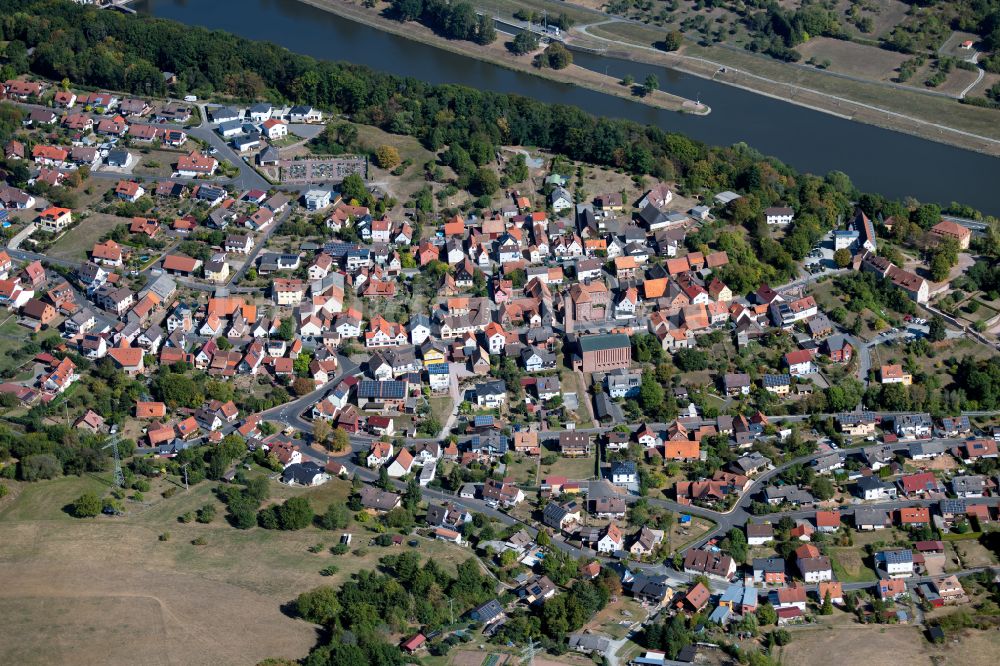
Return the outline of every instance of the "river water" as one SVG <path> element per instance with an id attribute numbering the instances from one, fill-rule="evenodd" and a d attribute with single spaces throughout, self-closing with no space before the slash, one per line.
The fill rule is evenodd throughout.
<path id="1" fill-rule="evenodd" d="M 848 173 L 858 188 L 898 198 L 909 196 L 945 204 L 956 200 L 995 215 L 1000 213 L 1000 159 L 903 134 L 842 119 L 715 82 L 661 68 L 589 54 L 574 53 L 575 62 L 590 69 L 618 77 L 631 74 L 640 82 L 648 72 L 656 73 L 664 90 L 707 103 L 713 110 L 706 118 L 670 112 L 566 84 L 556 83 L 397 37 L 294 0 L 138 0 L 133 6 L 138 12 L 214 29 L 221 29 L 256 40 L 267 40 L 317 58 L 350 61 L 380 70 L 436 83 L 450 83 L 527 96 L 543 101 L 576 105 L 596 115 L 626 118 L 645 124 L 651 124 L 713 144 L 728 145 L 741 141 L 800 170 L 820 174 L 836 169 Z"/>

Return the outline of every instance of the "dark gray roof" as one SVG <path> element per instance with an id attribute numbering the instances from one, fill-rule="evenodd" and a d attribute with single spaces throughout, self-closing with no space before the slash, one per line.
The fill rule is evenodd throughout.
<path id="1" fill-rule="evenodd" d="M 285 468 L 282 474 L 282 481 L 286 483 L 294 482 L 303 485 L 308 485 L 312 483 L 315 475 L 323 473 L 323 468 L 311 461 L 302 463 L 295 463 Z"/>
<path id="2" fill-rule="evenodd" d="M 500 380 L 494 380 L 475 385 L 475 392 L 477 396 L 498 395 L 502 395 L 506 394 L 506 385 L 504 381 Z"/>
<path id="3" fill-rule="evenodd" d="M 365 485 L 361 488 L 359 492 L 362 503 L 364 507 L 388 511 L 395 507 L 400 500 L 400 495 Z"/>
<path id="4" fill-rule="evenodd" d="M 911 549 L 895 549 L 893 550 L 886 550 L 879 553 L 880 557 L 886 564 L 906 563 L 914 561 Z"/>
<path id="5" fill-rule="evenodd" d="M 612 475 L 633 474 L 631 475 L 637 474 L 637 467 L 635 461 L 621 461 L 613 464 L 611 469 Z"/>
<path id="6" fill-rule="evenodd" d="M 753 558 L 753 570 L 768 573 L 781 573 L 785 571 L 785 561 L 777 556 L 772 558 Z"/>
<path id="7" fill-rule="evenodd" d="M 790 385 L 791 381 L 791 376 L 788 374 L 765 374 L 762 378 L 762 383 L 764 387 L 774 387 Z"/>
<path id="8" fill-rule="evenodd" d="M 630 347 L 630 340 L 628 336 L 624 334 L 618 333 L 614 334 L 585 335 L 580 337 L 579 343 L 582 352 L 597 351 Z"/>
<path id="9" fill-rule="evenodd" d="M 859 507 L 855 509 L 854 518 L 854 522 L 856 526 L 865 525 L 885 525 L 888 521 L 888 512 L 884 509 L 876 507 Z"/>
<path id="10" fill-rule="evenodd" d="M 873 476 L 866 477 L 862 477 L 856 482 L 857 488 L 864 491 L 867 490 L 872 490 L 890 487 L 890 484 L 883 482 L 880 478 Z"/>
<path id="11" fill-rule="evenodd" d="M 620 406 L 613 402 L 606 393 L 602 392 L 596 395 L 594 399 L 596 417 L 600 420 L 610 419 L 616 421 L 624 421 L 624 415 Z"/>
<path id="12" fill-rule="evenodd" d="M 493 599 L 477 607 L 470 612 L 472 619 L 481 623 L 488 624 L 500 616 L 504 613 L 503 608 L 497 599 Z"/>
<path id="13" fill-rule="evenodd" d="M 543 510 L 543 523 L 548 526 L 555 528 L 561 527 L 561 523 L 567 515 L 578 510 L 578 507 L 575 502 L 570 502 L 565 505 L 561 505 L 555 502 L 549 502 Z"/>
<path id="14" fill-rule="evenodd" d="M 426 522 L 430 525 L 435 526 L 439 526 L 443 524 L 448 513 L 448 509 L 446 507 L 434 504 L 429 504 L 426 515 Z"/>

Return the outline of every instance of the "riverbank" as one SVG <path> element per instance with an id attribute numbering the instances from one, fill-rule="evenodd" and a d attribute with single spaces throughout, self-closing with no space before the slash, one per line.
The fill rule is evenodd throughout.
<path id="1" fill-rule="evenodd" d="M 752 73 L 732 64 L 723 64 L 705 56 L 718 56 L 721 51 L 689 46 L 685 46 L 680 53 L 657 52 L 653 49 L 639 53 L 623 49 L 618 45 L 605 51 L 605 56 L 645 64 L 661 66 L 704 79 L 726 84 L 754 93 L 845 119 L 899 132 L 996 157 L 1000 156 L 1000 139 L 911 115 L 914 109 L 924 108 L 935 103 L 949 105 L 948 109 L 935 109 L 936 113 L 930 115 L 954 116 L 970 110 L 978 114 L 998 114 L 993 110 L 963 105 L 946 99 L 930 100 L 915 93 L 896 92 L 899 102 L 908 103 L 907 112 L 892 110 L 887 97 L 873 98 L 871 102 L 859 101 L 844 95 L 820 91 L 801 84 L 782 81 Z M 744 59 L 727 58 L 727 61 L 746 66 Z M 987 129 L 1000 128 L 1000 114 L 993 125 Z"/>
<path id="2" fill-rule="evenodd" d="M 817 74 L 790 69 L 781 63 L 766 63 L 762 58 L 727 49 L 686 45 L 678 52 L 666 52 L 653 48 L 612 40 L 583 25 L 576 34 L 585 36 L 580 45 L 592 49 L 603 47 L 603 56 L 639 63 L 664 67 L 849 120 L 905 133 L 996 157 L 1000 155 L 1000 118 L 997 111 L 958 103 L 950 99 L 901 90 L 888 90 L 876 84 L 865 84 L 827 77 L 828 90 L 818 90 L 813 87 Z M 799 79 L 792 81 L 781 80 L 778 71 L 797 74 Z M 771 64 L 766 76 L 747 69 Z M 950 123 L 937 122 L 931 118 L 949 119 Z"/>
<path id="3" fill-rule="evenodd" d="M 940 93 L 854 77 L 846 77 L 805 65 L 782 63 L 766 56 L 723 44 L 706 46 L 689 42 L 678 52 L 665 52 L 659 48 L 665 30 L 633 20 L 627 20 L 602 11 L 603 4 L 582 0 L 474 0 L 474 4 L 507 19 L 517 10 L 529 10 L 539 14 L 547 10 L 549 17 L 564 12 L 575 24 L 564 36 L 568 43 L 615 59 L 670 69 L 830 115 L 993 156 L 1000 156 L 1000 116 L 996 110 L 961 103 Z"/>
<path id="4" fill-rule="evenodd" d="M 424 26 L 414 22 L 401 23 L 381 16 L 378 9 L 369 9 L 358 3 L 347 0 L 297 0 L 303 3 L 388 33 L 460 55 L 472 58 L 555 82 L 574 85 L 660 109 L 697 116 L 707 116 L 712 110 L 705 104 L 660 90 L 644 96 L 635 95 L 617 79 L 574 64 L 562 70 L 535 67 L 532 63 L 532 55 L 516 56 L 509 52 L 503 44 L 510 38 L 506 33 L 498 32 L 498 39 L 490 45 L 482 46 L 466 41 L 444 39 Z"/>

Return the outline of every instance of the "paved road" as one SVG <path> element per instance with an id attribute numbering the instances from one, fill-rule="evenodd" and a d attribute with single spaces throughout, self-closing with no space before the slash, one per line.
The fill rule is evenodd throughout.
<path id="1" fill-rule="evenodd" d="M 149 126 L 159 128 L 181 129 L 190 137 L 203 142 L 217 150 L 215 157 L 221 161 L 227 160 L 239 169 L 239 174 L 232 178 L 215 178 L 210 180 L 175 177 L 170 180 L 187 183 L 200 182 L 210 182 L 221 185 L 231 185 L 240 190 L 258 189 L 267 191 L 273 187 L 270 183 L 246 162 L 214 129 L 215 125 L 209 122 L 205 110 L 205 105 L 201 103 L 199 107 L 203 121 L 196 127 L 183 127 L 176 123 L 156 123 L 138 119 L 127 119 L 129 126 Z M 109 116 L 86 112 L 79 108 L 68 111 L 61 109 L 51 109 L 44 106 L 12 101 L 16 105 L 27 110 L 41 109 L 53 111 L 60 118 L 68 113 L 81 113 L 98 121 Z M 110 171 L 93 170 L 90 176 L 100 179 L 117 179 L 128 178 L 129 174 Z M 307 189 L 308 185 L 285 188 L 299 191 Z"/>
<path id="2" fill-rule="evenodd" d="M 201 117 L 201 125 L 187 130 L 189 135 L 208 144 L 217 150 L 216 158 L 226 159 L 240 170 L 239 175 L 230 181 L 234 186 L 242 190 L 258 189 L 267 191 L 273 186 L 249 165 L 245 163 L 243 159 L 214 129 L 215 125 L 209 122 L 205 104 L 200 104 L 199 109 Z"/>
<path id="3" fill-rule="evenodd" d="M 254 246 L 241 267 L 232 276 L 226 286 L 231 291 L 239 288 L 234 286 L 243 278 L 249 268 L 254 265 L 256 258 L 265 246 L 270 238 L 275 232 L 290 216 L 292 211 L 292 207 L 287 207 L 278 219 L 274 220 L 270 226 L 261 237 L 257 239 Z M 260 291 L 260 288 L 247 288 L 251 291 Z"/>
<path id="4" fill-rule="evenodd" d="M 765 514 L 757 517 L 748 510 L 759 493 L 767 483 L 795 465 L 808 465 L 814 460 L 829 453 L 825 451 L 796 458 L 780 465 L 756 477 L 734 507 L 727 512 L 718 512 L 699 507 L 687 506 L 668 500 L 656 498 L 649 498 L 650 504 L 678 512 L 706 517 L 716 522 L 716 527 L 682 550 L 682 554 L 689 550 L 699 548 L 712 539 L 721 537 L 735 527 L 743 527 L 750 519 L 763 520 L 779 520 L 782 516 L 807 517 L 814 514 L 815 510 L 795 510 Z M 878 506 L 893 509 L 908 506 L 937 504 L 937 500 L 897 500 L 891 502 L 879 503 Z M 838 450 L 842 459 L 860 453 L 860 448 Z M 900 442 L 889 447 L 894 451 L 903 451 L 908 449 L 910 442 Z M 963 440 L 953 439 L 937 439 L 946 443 L 958 443 Z M 841 509 L 846 514 L 853 515 L 853 506 L 847 510 Z M 1000 502 L 1000 498 L 991 498 L 990 503 Z"/>
<path id="5" fill-rule="evenodd" d="M 679 551 L 683 555 L 689 550 L 699 548 L 712 539 L 719 538 L 735 527 L 742 527 L 751 519 L 776 521 L 785 516 L 804 518 L 813 516 L 816 509 L 799 509 L 756 516 L 748 511 L 757 495 L 768 482 L 795 465 L 806 465 L 829 452 L 824 451 L 793 459 L 758 476 L 732 509 L 722 512 L 694 505 L 684 505 L 666 498 L 646 497 L 650 505 L 715 521 L 715 527 L 696 541 Z M 265 418 L 285 424 L 307 433 L 312 433 L 312 423 L 302 418 L 302 414 L 345 377 L 357 370 L 357 366 L 345 358 L 346 364 L 341 366 L 341 374 L 330 384 L 294 401 L 264 412 Z M 534 534 L 537 530 L 534 526 L 512 518 L 490 507 L 483 500 L 461 500 L 460 505 L 472 511 L 482 511 L 492 516 L 499 515 L 507 516 L 506 524 L 520 523 Z M 926 506 L 936 504 L 938 500 L 896 500 L 876 504 L 889 510 L 910 506 Z M 367 435 L 355 435 L 350 438 L 354 455 L 367 451 L 375 438 Z M 552 540 L 558 547 L 577 556 L 593 556 L 593 551 L 574 547 L 557 538 Z M 345 459 L 337 458 L 352 471 L 357 471 L 362 478 L 375 477 L 374 472 Z M 458 496 L 445 492 L 428 490 L 424 495 L 454 502 Z M 893 451 L 908 450 L 909 442 L 901 442 L 890 446 Z M 861 451 L 857 448 L 839 450 L 842 459 Z M 309 449 L 311 453 L 325 463 L 332 458 Z M 842 515 L 853 515 L 854 505 L 840 508 Z M 652 569 L 661 573 L 669 570 L 661 565 L 652 565 Z M 639 496 L 632 495 L 625 498 L 628 503 L 638 502 Z M 1000 498 L 990 498 L 985 501 L 991 504 L 1000 503 Z M 942 439 L 947 443 L 959 443 L 959 439 Z M 428 440 L 406 439 L 408 444 Z M 670 570 L 672 576 L 679 574 Z"/>

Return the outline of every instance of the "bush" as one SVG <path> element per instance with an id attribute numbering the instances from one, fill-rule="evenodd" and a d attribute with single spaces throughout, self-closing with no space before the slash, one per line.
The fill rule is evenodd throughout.
<path id="1" fill-rule="evenodd" d="M 791 636 L 790 632 L 784 629 L 779 629 L 771 633 L 771 637 L 773 638 L 774 643 L 780 646 L 784 646 L 788 644 L 791 640 Z"/>
<path id="2" fill-rule="evenodd" d="M 191 541 L 191 545 L 201 546 L 206 545 L 207 541 L 204 536 L 200 536 Z"/>
<path id="3" fill-rule="evenodd" d="M 337 591 L 329 586 L 321 586 L 309 592 L 305 592 L 299 595 L 295 602 L 295 609 L 299 616 L 308 621 L 316 624 L 327 625 L 336 620 L 340 610 L 340 605 L 337 598 Z"/>
<path id="4" fill-rule="evenodd" d="M 205 524 L 211 523 L 214 519 L 216 514 L 216 509 L 214 505 L 210 504 L 206 504 L 198 510 L 196 521 Z"/>
<path id="5" fill-rule="evenodd" d="M 178 517 L 178 521 L 184 524 L 192 522 L 195 518 L 195 513 L 190 511 L 185 513 Z"/>
<path id="6" fill-rule="evenodd" d="M 169 541 L 171 537 L 171 533 L 169 531 L 167 532 L 161 533 L 158 538 L 161 542 Z"/>
<path id="7" fill-rule="evenodd" d="M 544 67 L 549 67 L 556 70 L 564 69 L 573 63 L 573 59 L 572 55 L 560 42 L 552 42 L 545 50 L 539 58 L 540 65 Z"/>
<path id="8" fill-rule="evenodd" d="M 259 512 L 257 516 L 259 525 L 267 529 L 296 530 L 305 528 L 313 521 L 314 513 L 307 499 L 300 496 L 288 499 L 284 504 L 267 507 Z"/>
<path id="9" fill-rule="evenodd" d="M 523 55 L 531 52 L 535 50 L 539 47 L 539 39 L 534 33 L 523 31 L 514 37 L 512 41 L 508 46 L 509 50 L 516 55 Z"/>
<path id="10" fill-rule="evenodd" d="M 341 529 L 345 528 L 348 524 L 350 516 L 347 509 L 343 504 L 331 503 L 325 513 L 318 517 L 317 521 L 318 525 L 324 529 L 330 530 Z"/>
<path id="11" fill-rule="evenodd" d="M 320 571 L 320 574 L 324 576 L 332 576 L 336 574 L 339 570 L 337 566 L 333 565 L 329 565 Z"/>
<path id="12" fill-rule="evenodd" d="M 74 501 L 72 505 L 72 514 L 77 518 L 94 517 L 100 514 L 102 509 L 102 503 L 100 498 L 94 493 L 89 492 L 83 494 Z"/>
<path id="13" fill-rule="evenodd" d="M 34 481 L 51 479 L 62 472 L 62 467 L 58 460 L 54 455 L 48 454 L 37 454 L 27 456 L 21 461 L 20 468 L 20 476 L 23 481 Z"/>
<path id="14" fill-rule="evenodd" d="M 342 555 L 346 554 L 349 550 L 349 545 L 342 543 L 340 543 L 330 548 L 330 552 L 335 555 Z"/>

